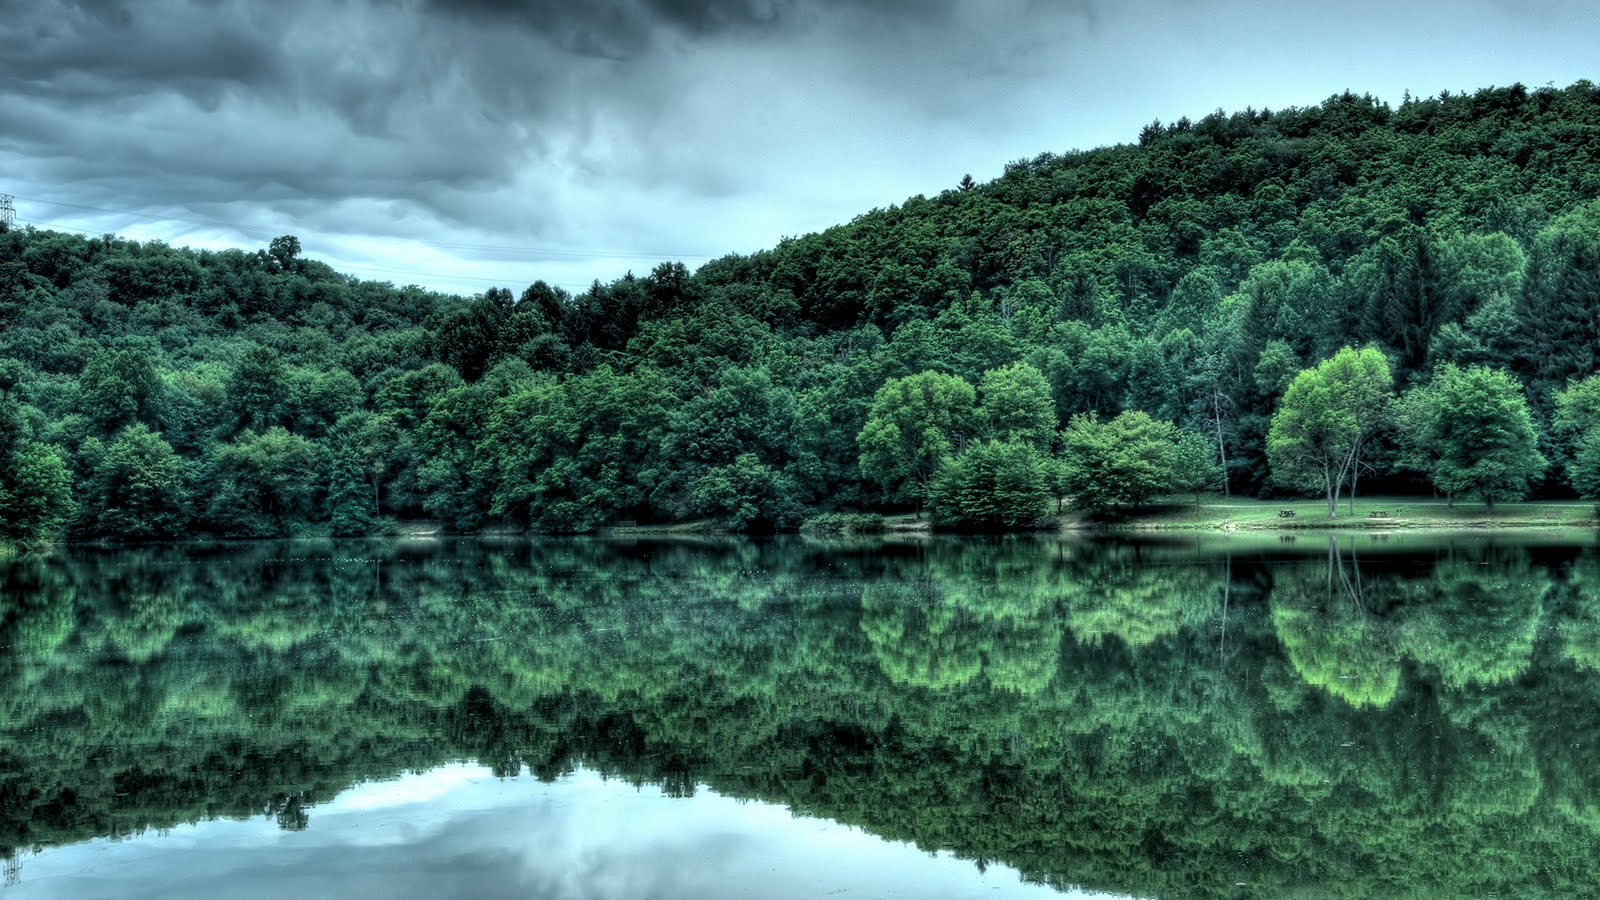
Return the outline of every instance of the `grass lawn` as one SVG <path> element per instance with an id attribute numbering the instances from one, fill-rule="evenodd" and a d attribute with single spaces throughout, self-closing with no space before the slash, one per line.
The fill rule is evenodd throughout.
<path id="1" fill-rule="evenodd" d="M 1191 497 L 1184 501 L 1174 497 L 1166 503 L 1128 518 L 1126 528 L 1223 529 L 1429 528 L 1440 529 L 1491 527 L 1541 528 L 1550 527 L 1591 527 L 1597 524 L 1595 502 L 1576 500 L 1498 503 L 1492 512 L 1481 502 L 1457 502 L 1453 507 L 1441 498 L 1381 496 L 1357 498 L 1352 516 L 1348 499 L 1340 501 L 1337 519 L 1329 520 L 1325 499 L 1262 500 L 1202 495 L 1198 511 Z M 1293 510 L 1293 517 L 1280 515 L 1280 510 Z"/>

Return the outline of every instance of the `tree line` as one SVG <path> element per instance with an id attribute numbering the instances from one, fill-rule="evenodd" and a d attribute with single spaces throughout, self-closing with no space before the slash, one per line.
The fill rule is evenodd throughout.
<path id="1" fill-rule="evenodd" d="M 196 250 L 22 228 L 0 233 L 0 511 L 7 539 L 374 533 L 398 519 L 429 518 L 458 531 L 497 525 L 569 533 L 616 523 L 713 519 L 739 530 L 785 530 L 820 512 L 924 509 L 936 522 L 962 528 L 1021 528 L 1061 502 L 1114 513 L 1165 495 L 1214 490 L 1251 496 L 1307 492 L 1337 500 L 1360 489 L 1485 497 L 1600 495 L 1600 441 L 1593 381 L 1600 342 L 1600 88 L 1583 81 L 1565 88 L 1495 88 L 1389 104 L 1347 93 L 1310 108 L 1222 113 L 1145 128 L 1135 144 L 1019 160 L 986 184 L 972 180 L 749 255 L 720 258 L 693 272 L 675 262 L 573 294 L 542 282 L 465 298 L 348 277 L 305 257 L 289 235 L 258 252 Z"/>

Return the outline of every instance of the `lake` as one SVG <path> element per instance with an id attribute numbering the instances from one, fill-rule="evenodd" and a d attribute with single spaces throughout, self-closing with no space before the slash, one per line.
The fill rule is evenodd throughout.
<path id="1" fill-rule="evenodd" d="M 1580 896 L 1600 891 L 1600 554 L 1594 535 L 1478 533 L 1457 536 L 1272 534 L 1163 540 L 683 541 L 416 539 L 66 549 L 0 560 L 0 842 L 7 897 L 448 896 L 660 897 L 1451 896 Z"/>

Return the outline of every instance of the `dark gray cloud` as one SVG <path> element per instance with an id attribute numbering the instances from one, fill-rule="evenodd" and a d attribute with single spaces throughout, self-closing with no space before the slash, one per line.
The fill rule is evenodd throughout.
<path id="1" fill-rule="evenodd" d="M 1357 0 L 1336 9 L 1238 0 L 1064 0 L 341 0 L 143 0 L 0 0 L 0 190 L 18 194 L 22 219 L 185 241 L 255 244 L 266 231 L 308 234 L 307 249 L 354 265 L 455 273 L 454 287 L 481 288 L 473 277 L 581 282 L 647 266 L 649 254 L 709 255 L 757 248 L 973 174 L 992 177 L 1008 159 L 1132 138 L 1141 122 L 1224 108 L 1312 103 L 1348 87 L 1393 96 L 1516 81 L 1565 83 L 1588 73 L 1596 24 L 1583 0 L 1537 0 L 1512 7 L 1499 0 L 1405 6 Z M 417 242 L 523 248 L 519 253 L 432 247 Z"/>

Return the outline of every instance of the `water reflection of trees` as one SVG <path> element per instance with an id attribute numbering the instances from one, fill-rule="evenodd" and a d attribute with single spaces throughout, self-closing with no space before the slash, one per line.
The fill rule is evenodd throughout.
<path id="1" fill-rule="evenodd" d="M 1594 880 L 1587 854 L 1600 830 L 1600 768 L 1587 739 L 1599 725 L 1600 565 L 1593 553 L 1466 543 L 1407 555 L 1355 549 L 1346 537 L 1312 553 L 1200 552 L 1172 546 L 1006 540 L 840 548 L 803 543 L 620 546 L 605 542 L 238 545 L 209 552 L 154 548 L 0 560 L 0 846 L 19 847 L 222 815 L 272 814 L 287 828 L 315 827 L 315 803 L 352 783 L 461 758 L 552 779 L 580 764 L 684 794 L 703 783 L 979 859 L 1007 861 L 1046 881 L 1152 894 L 1280 894 L 1310 882 L 1353 894 L 1430 888 L 1473 895 L 1512 885 L 1578 894 Z"/>

